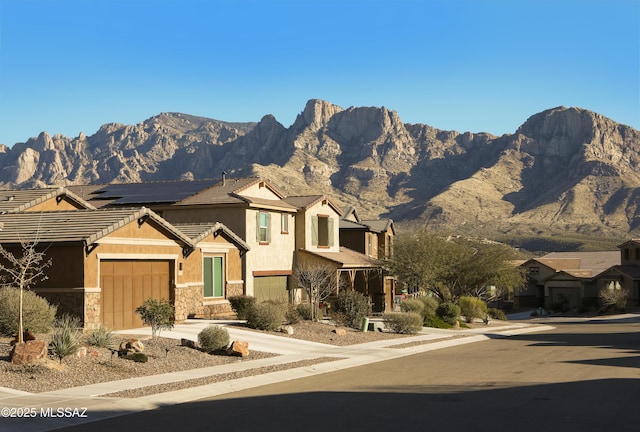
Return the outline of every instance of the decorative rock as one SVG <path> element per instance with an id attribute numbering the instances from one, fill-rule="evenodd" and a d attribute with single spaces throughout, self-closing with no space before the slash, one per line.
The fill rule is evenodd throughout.
<path id="1" fill-rule="evenodd" d="M 294 328 L 290 325 L 286 326 L 281 327 L 280 331 L 289 335 L 293 335 L 294 333 Z"/>
<path id="2" fill-rule="evenodd" d="M 182 338 L 181 341 L 181 346 L 189 347 L 190 348 L 194 349 L 198 349 L 199 347 L 198 343 L 194 341 L 188 339 Z"/>
<path id="3" fill-rule="evenodd" d="M 140 340 L 136 339 L 131 339 L 122 342 L 119 347 L 119 356 L 125 356 L 129 354 L 136 353 L 144 351 L 144 345 Z"/>
<path id="4" fill-rule="evenodd" d="M 34 363 L 45 356 L 47 352 L 47 348 L 43 340 L 31 340 L 23 343 L 14 345 L 10 355 L 11 361 L 12 364 L 21 365 L 30 364 Z"/>
<path id="5" fill-rule="evenodd" d="M 80 358 L 83 358 L 87 356 L 87 347 L 83 346 L 80 346 L 76 351 L 75 355 Z"/>
<path id="6" fill-rule="evenodd" d="M 227 354 L 235 356 L 246 357 L 249 355 L 249 347 L 248 342 L 236 340 L 232 342 Z"/>
<path id="7" fill-rule="evenodd" d="M 23 341 L 25 342 L 29 341 L 36 340 L 36 336 L 29 330 L 27 330 L 23 332 Z M 10 345 L 12 346 L 18 343 L 18 337 L 17 334 L 13 341 L 11 341 Z"/>
<path id="8" fill-rule="evenodd" d="M 334 333 L 339 336 L 346 336 L 346 329 L 342 328 L 337 328 L 333 330 Z"/>

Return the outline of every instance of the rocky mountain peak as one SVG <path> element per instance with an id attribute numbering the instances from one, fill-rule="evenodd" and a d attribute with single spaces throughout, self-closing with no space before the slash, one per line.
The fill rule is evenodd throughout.
<path id="1" fill-rule="evenodd" d="M 316 99 L 312 99 L 307 102 L 305 108 L 302 113 L 298 115 L 292 127 L 295 130 L 300 130 L 307 128 L 314 130 L 318 130 L 326 125 L 335 114 L 343 111 L 343 108 L 325 101 Z"/>

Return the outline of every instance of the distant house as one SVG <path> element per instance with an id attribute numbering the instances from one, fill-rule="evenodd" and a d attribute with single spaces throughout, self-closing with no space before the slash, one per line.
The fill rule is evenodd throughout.
<path id="1" fill-rule="evenodd" d="M 632 239 L 618 246 L 620 263 L 600 273 L 597 277 L 600 289 L 620 289 L 624 288 L 629 290 L 629 305 L 636 306 L 640 306 L 640 239 Z"/>
<path id="2" fill-rule="evenodd" d="M 391 219 L 368 220 L 361 220 L 356 211 L 353 207 L 349 207 L 344 210 L 343 216 L 340 221 L 340 245 L 367 255 L 376 259 L 386 259 L 391 258 L 393 250 L 393 241 L 395 234 L 395 227 Z"/>
<path id="3" fill-rule="evenodd" d="M 567 308 L 574 309 L 584 305 L 597 305 L 600 284 L 599 280 L 600 274 L 611 267 L 620 264 L 620 251 L 601 251 L 599 252 L 556 252 L 545 255 L 543 257 L 531 259 L 521 264 L 527 277 L 527 284 L 514 292 L 514 306 L 518 308 L 535 307 L 542 307 L 551 308 L 553 304 L 564 303 Z"/>

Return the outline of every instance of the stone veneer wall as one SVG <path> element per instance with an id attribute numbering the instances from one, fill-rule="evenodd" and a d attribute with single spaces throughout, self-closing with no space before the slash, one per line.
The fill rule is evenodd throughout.
<path id="1" fill-rule="evenodd" d="M 192 286 L 175 288 L 174 306 L 175 308 L 175 321 L 180 322 L 185 320 L 190 317 L 197 316 L 201 312 L 203 300 L 203 285 L 194 285 Z"/>
<path id="2" fill-rule="evenodd" d="M 85 329 L 93 329 L 98 328 L 102 325 L 101 308 L 101 292 L 84 292 L 84 325 Z"/>

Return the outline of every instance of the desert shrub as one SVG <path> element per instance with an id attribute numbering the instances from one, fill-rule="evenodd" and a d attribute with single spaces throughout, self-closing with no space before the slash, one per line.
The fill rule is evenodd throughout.
<path id="1" fill-rule="evenodd" d="M 256 303 L 256 298 L 251 296 L 239 295 L 241 296 L 232 296 L 228 298 L 232 308 L 236 315 L 239 320 L 246 320 L 251 309 Z"/>
<path id="2" fill-rule="evenodd" d="M 77 318 L 66 314 L 55 321 L 50 343 L 49 346 L 52 353 L 58 358 L 60 363 L 62 363 L 63 358 L 74 354 L 79 347 L 82 333 L 80 327 L 80 320 Z"/>
<path id="3" fill-rule="evenodd" d="M 301 319 L 306 320 L 312 320 L 312 307 L 310 304 L 306 303 L 302 303 L 298 305 L 297 305 L 296 309 Z"/>
<path id="4" fill-rule="evenodd" d="M 90 330 L 88 334 L 86 335 L 85 340 L 88 345 L 100 347 L 105 348 L 111 348 L 115 343 L 115 333 L 106 327 L 101 326 Z"/>
<path id="5" fill-rule="evenodd" d="M 446 329 L 452 328 L 452 324 L 450 324 L 442 320 L 441 318 L 434 314 L 435 315 L 428 315 L 424 316 L 423 322 L 423 326 L 428 327 Z"/>
<path id="6" fill-rule="evenodd" d="M 145 325 L 151 326 L 152 332 L 152 337 L 155 338 L 159 331 L 164 329 L 169 330 L 173 328 L 174 324 L 174 316 L 175 312 L 174 307 L 167 299 L 158 300 L 150 298 L 135 310 L 140 316 Z"/>
<path id="7" fill-rule="evenodd" d="M 444 321 L 452 325 L 454 325 L 458 319 L 461 313 L 460 309 L 456 304 L 449 302 L 443 302 L 437 307 L 436 311 L 436 315 Z"/>
<path id="8" fill-rule="evenodd" d="M 436 298 L 427 296 L 422 296 L 417 298 L 417 300 L 423 303 L 423 310 L 422 312 L 423 316 L 434 315 L 436 314 L 436 310 L 439 304 L 438 300 Z"/>
<path id="9" fill-rule="evenodd" d="M 294 324 L 299 323 L 302 318 L 300 314 L 297 309 L 298 308 L 292 307 L 288 307 L 285 313 L 285 321 L 289 324 Z"/>
<path id="10" fill-rule="evenodd" d="M 423 319 L 420 313 L 412 312 L 392 312 L 383 314 L 383 321 L 386 327 L 394 333 L 403 334 L 414 334 L 419 332 L 423 326 Z"/>
<path id="11" fill-rule="evenodd" d="M 605 288 L 600 290 L 599 295 L 600 302 L 603 306 L 602 311 L 606 312 L 613 309 L 617 312 L 621 312 L 625 311 L 629 294 L 629 289 L 625 288 L 611 289 Z"/>
<path id="12" fill-rule="evenodd" d="M 505 313 L 501 309 L 493 308 L 488 308 L 487 311 L 488 316 L 493 319 L 501 320 L 506 321 L 507 317 Z"/>
<path id="13" fill-rule="evenodd" d="M 424 303 L 419 300 L 415 299 L 406 299 L 400 303 L 400 308 L 402 312 L 411 312 L 419 314 L 422 314 L 424 307 Z"/>
<path id="14" fill-rule="evenodd" d="M 474 319 L 479 318 L 484 319 L 487 315 L 487 307 L 486 303 L 479 298 L 475 297 L 467 296 L 461 296 L 458 301 L 458 305 L 460 309 L 460 313 L 465 317 L 467 323 L 471 323 Z"/>
<path id="15" fill-rule="evenodd" d="M 46 333 L 50 331 L 54 320 L 57 308 L 51 305 L 43 298 L 28 290 L 23 290 L 23 319 L 24 329 L 29 330 L 34 333 Z M 18 334 L 19 304 L 19 297 L 20 293 L 19 289 L 8 287 L 4 287 L 0 289 L 0 334 L 12 336 Z"/>
<path id="16" fill-rule="evenodd" d="M 257 304 L 250 308 L 247 318 L 247 326 L 251 328 L 262 330 L 273 331 L 278 331 L 285 319 L 285 311 L 281 304 L 269 302 L 265 302 Z"/>
<path id="17" fill-rule="evenodd" d="M 228 330 L 220 326 L 214 325 L 210 325 L 201 331 L 198 335 L 198 341 L 202 349 L 207 352 L 219 351 L 227 348 L 229 344 L 230 338 Z"/>
<path id="18" fill-rule="evenodd" d="M 369 303 L 367 298 L 361 293 L 354 291 L 341 291 L 334 302 L 332 308 L 332 316 L 333 320 L 340 324 L 357 329 L 361 328 L 363 320 L 368 314 L 369 308 Z"/>

